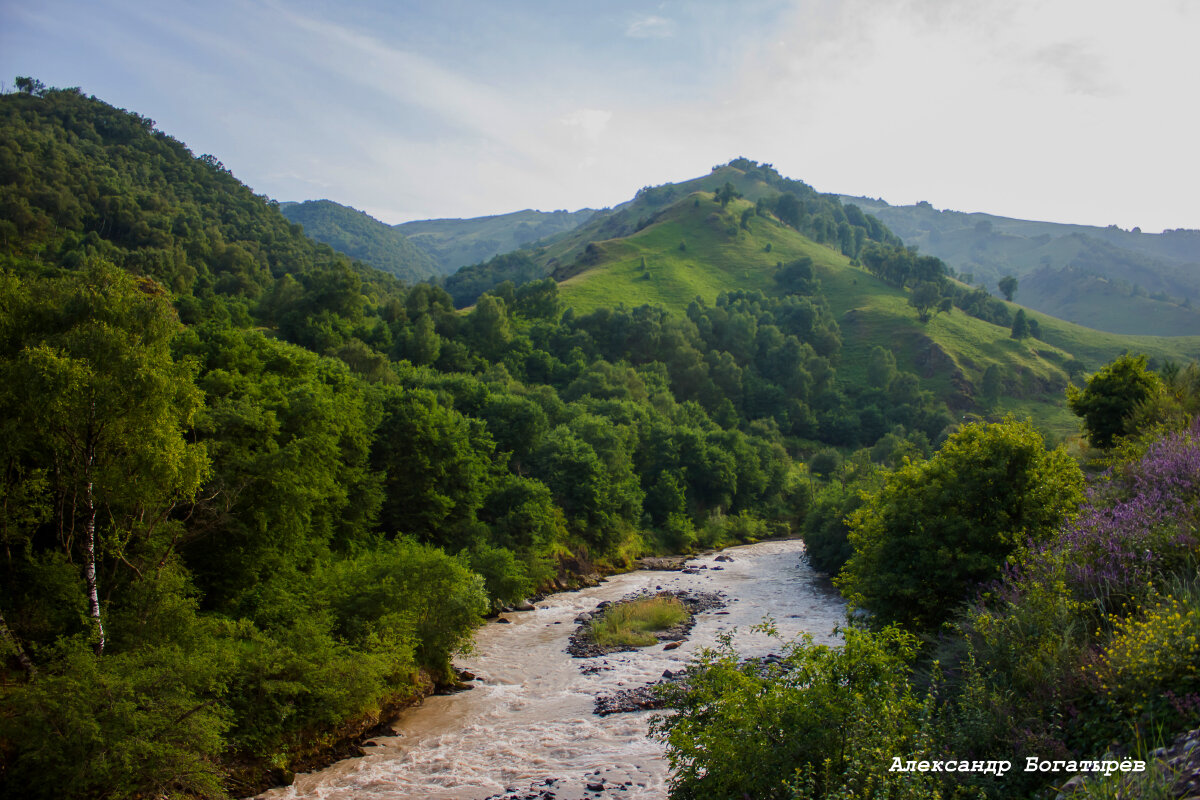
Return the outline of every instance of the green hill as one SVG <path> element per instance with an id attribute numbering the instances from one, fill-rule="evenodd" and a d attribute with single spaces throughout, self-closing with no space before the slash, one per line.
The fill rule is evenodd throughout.
<path id="1" fill-rule="evenodd" d="M 565 304 L 582 314 L 605 306 L 655 304 L 680 312 L 696 297 L 711 305 L 721 293 L 747 289 L 779 293 L 774 277 L 779 264 L 811 257 L 825 298 L 840 327 L 843 343 L 839 374 L 845 382 L 862 383 L 872 349 L 882 346 L 895 354 L 899 367 L 916 372 L 926 385 L 955 409 L 985 411 L 1013 410 L 1034 414 L 1040 423 L 1060 433 L 1074 432 L 1076 423 L 1063 406 L 1063 391 L 1073 372 L 1093 370 L 1127 349 L 1143 352 L 1158 360 L 1188 361 L 1200 357 L 1200 337 L 1172 338 L 1115 335 L 1089 329 L 1035 312 L 1027 312 L 1040 326 L 1042 339 L 1012 340 L 1009 328 L 969 316 L 956 308 L 922 325 L 908 301 L 908 290 L 892 286 L 856 264 L 837 248 L 816 243 L 767 213 L 752 215 L 742 227 L 742 214 L 755 206 L 746 199 L 734 200 L 723 209 L 710 192 L 694 192 L 661 211 L 653 222 L 627 236 L 589 243 L 566 268 L 560 262 L 578 248 L 566 241 L 540 255 L 547 263 L 559 265 L 556 272 Z M 984 375 L 994 365 L 1002 385 L 995 398 L 986 397 Z"/>
<path id="2" fill-rule="evenodd" d="M 398 225 L 394 228 L 428 254 L 437 265 L 437 274 L 450 275 L 463 266 L 479 263 L 498 255 L 529 246 L 535 242 L 572 230 L 589 220 L 596 212 L 590 208 L 572 212 L 562 210 L 550 212 L 527 210 L 500 215 L 466 219 L 444 219 L 413 221 Z"/>
<path id="3" fill-rule="evenodd" d="M 358 210 L 325 199 L 298 203 L 280 203 L 280 210 L 287 219 L 302 226 L 308 236 L 341 252 L 410 283 L 440 274 L 439 267 L 429 255 L 411 242 L 404 234 Z"/>
<path id="4" fill-rule="evenodd" d="M 506 280 L 518 283 L 546 275 L 562 280 L 586 268 L 593 256 L 587 250 L 596 243 L 628 237 L 657 222 L 675 203 L 697 192 L 713 193 L 727 186 L 732 193 L 756 205 L 761 203 L 810 240 L 835 246 L 840 252 L 856 255 L 867 241 L 898 245 L 902 242 L 879 221 L 852 205 L 843 205 L 835 195 L 821 194 L 803 182 L 781 176 L 771 165 L 738 158 L 726 165 L 718 165 L 708 174 L 691 180 L 641 189 L 633 199 L 610 210 L 598 212 L 586 223 L 541 245 L 464 268 L 447 279 L 445 285 L 459 306 L 469 305 L 482 293 Z M 740 225 L 740 218 L 724 225 Z"/>
<path id="5" fill-rule="evenodd" d="M 1119 333 L 1166 335 L 1200 335 L 1200 311 L 1192 307 L 1200 298 L 1200 230 L 1172 230 L 1156 235 L 1120 229 L 1019 220 L 986 214 L 937 210 L 927 203 L 893 207 L 882 201 L 860 198 L 845 198 L 880 218 L 909 245 L 942 259 L 966 279 L 995 293 L 998 279 L 1008 274 L 1021 279 L 1016 296 L 1025 306 L 1094 328 Z"/>

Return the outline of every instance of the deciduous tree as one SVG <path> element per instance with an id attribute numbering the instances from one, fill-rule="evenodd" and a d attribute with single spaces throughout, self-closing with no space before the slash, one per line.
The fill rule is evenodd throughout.
<path id="1" fill-rule="evenodd" d="M 837 581 L 854 606 L 870 611 L 880 623 L 897 622 L 913 628 L 930 629 L 947 619 L 975 585 L 997 577 L 1007 556 L 1025 542 L 1042 540 L 1073 514 L 1082 496 L 1083 477 L 1079 467 L 1062 448 L 1047 453 L 1042 437 L 1029 422 L 1018 422 L 1010 417 L 999 423 L 966 425 L 949 438 L 932 460 L 900 466 L 851 518 L 851 542 L 855 551 Z"/>

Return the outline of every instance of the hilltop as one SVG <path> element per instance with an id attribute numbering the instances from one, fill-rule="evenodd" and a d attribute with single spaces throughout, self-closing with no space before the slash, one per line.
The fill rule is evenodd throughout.
<path id="1" fill-rule="evenodd" d="M 799 259 L 811 259 L 825 301 L 839 325 L 843 344 L 839 372 L 845 382 L 862 383 L 871 353 L 878 346 L 893 352 L 900 367 L 920 374 L 924 384 L 955 409 L 1033 413 L 1041 423 L 1065 434 L 1077 424 L 1062 405 L 1065 385 L 1127 350 L 1146 353 L 1156 360 L 1190 361 L 1200 355 L 1200 337 L 1123 336 L 1092 330 L 1027 309 L 1025 313 L 1040 329 L 1039 338 L 1013 340 L 1007 319 L 1000 325 L 955 308 L 922 324 L 908 300 L 911 292 L 873 274 L 843 246 L 844 235 L 820 244 L 766 210 L 763 200 L 780 193 L 761 178 L 762 169 L 744 170 L 727 164 L 702 179 L 644 193 L 666 199 L 654 209 L 650 198 L 639 196 L 629 207 L 583 227 L 558 242 L 531 254 L 529 259 L 559 280 L 564 302 L 581 314 L 619 303 L 631 307 L 649 303 L 682 313 L 695 298 L 711 305 L 722 293 L 750 290 L 779 295 L 779 267 Z M 712 189 L 728 183 L 744 195 L 722 206 Z M 866 225 L 859 253 L 872 241 L 871 218 L 863 215 Z M 815 211 L 819 200 L 827 203 L 818 213 L 832 213 L 828 195 L 808 199 Z M 990 302 L 1013 314 L 1021 307 L 992 298 Z M 963 296 L 971 290 L 961 281 L 949 280 Z M 884 245 L 893 241 L 885 231 L 874 235 Z M 830 226 L 809 222 L 809 229 L 830 230 Z M 619 235 L 588 241 L 609 232 Z"/>

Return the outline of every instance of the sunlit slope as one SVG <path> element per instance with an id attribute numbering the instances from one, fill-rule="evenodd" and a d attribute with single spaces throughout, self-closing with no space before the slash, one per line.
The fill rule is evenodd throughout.
<path id="1" fill-rule="evenodd" d="M 599 212 L 588 222 L 551 243 L 538 253 L 538 260 L 551 270 L 569 267 L 589 243 L 630 236 L 660 214 L 669 213 L 673 206 L 700 193 L 711 193 L 728 183 L 749 202 L 779 194 L 779 190 L 767 184 L 761 177 L 762 171 L 757 169 L 749 171 L 730 165 L 715 167 L 708 175 L 681 182 L 642 188 L 634 198 L 611 209 Z"/>
<path id="2" fill-rule="evenodd" d="M 829 247 L 815 243 L 769 216 L 752 216 L 742 228 L 742 211 L 754 207 L 748 200 L 734 200 L 723 209 L 710 192 L 695 192 L 665 209 L 655 221 L 630 236 L 598 242 L 557 273 L 565 304 L 581 314 L 603 306 L 657 304 L 682 314 L 696 296 L 711 304 L 722 291 L 745 289 L 777 292 L 772 277 L 777 265 L 804 256 L 812 258 L 821 281 L 822 292 L 838 319 L 844 344 L 838 373 L 852 384 L 864 380 L 867 357 L 876 345 L 892 350 L 900 366 L 920 374 L 928 386 L 957 408 L 1007 406 L 1032 413 L 1059 428 L 1067 418 L 1061 404 L 1072 358 L 1091 371 L 1126 350 L 1145 352 L 1157 359 L 1191 360 L 1200 356 L 1200 337 L 1176 338 L 1122 336 L 1094 331 L 1035 312 L 1026 312 L 1041 324 L 1043 339 L 1012 340 L 1009 329 L 971 317 L 956 309 L 922 324 L 907 300 L 907 293 L 881 281 Z M 981 398 L 983 373 L 995 364 L 1003 376 L 1003 390 L 995 402 Z"/>

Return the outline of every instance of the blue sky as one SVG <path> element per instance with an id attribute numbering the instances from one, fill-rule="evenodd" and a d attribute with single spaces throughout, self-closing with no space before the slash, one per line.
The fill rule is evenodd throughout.
<path id="1" fill-rule="evenodd" d="M 783 173 L 829 191 L 1029 218 L 1156 229 L 1200 226 L 1200 159 L 1196 155 L 1195 83 L 1200 74 L 1200 4 L 1179 0 L 840 0 L 771 0 L 659 2 L 368 2 L 43 0 L 35 4 L 0 0 L 0 79 L 27 74 L 55 86 L 71 86 L 152 118 L 196 153 L 213 153 L 255 190 L 281 200 L 331 198 L 393 223 L 420 218 L 473 216 L 528 208 L 600 207 L 625 201 L 642 186 L 694 177 L 738 155 L 772 163 Z"/>

